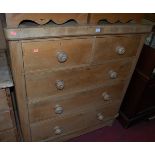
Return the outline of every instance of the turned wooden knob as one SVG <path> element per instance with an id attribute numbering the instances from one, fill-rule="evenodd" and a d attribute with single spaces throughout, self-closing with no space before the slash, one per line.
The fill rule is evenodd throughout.
<path id="1" fill-rule="evenodd" d="M 57 58 L 60 63 L 62 63 L 66 61 L 67 61 L 68 58 L 67 53 L 63 52 L 58 52 L 57 54 Z"/>
<path id="2" fill-rule="evenodd" d="M 111 79 L 116 79 L 117 77 L 117 72 L 116 72 L 112 70 L 110 70 L 109 73 Z"/>
<path id="3" fill-rule="evenodd" d="M 64 87 L 64 81 L 62 80 L 56 80 L 56 85 L 57 89 L 62 90 Z"/>
<path id="4" fill-rule="evenodd" d="M 55 126 L 54 128 L 54 132 L 56 135 L 60 135 L 62 133 L 62 129 L 58 126 Z"/>
<path id="5" fill-rule="evenodd" d="M 116 119 L 119 115 L 119 114 L 120 113 L 115 114 L 114 118 L 115 117 Z"/>
<path id="6" fill-rule="evenodd" d="M 116 47 L 116 52 L 120 55 L 124 54 L 125 52 L 125 48 L 121 46 L 117 46 L 119 47 Z"/>
<path id="7" fill-rule="evenodd" d="M 63 112 L 63 107 L 59 105 L 56 105 L 55 108 L 55 113 L 58 114 L 62 114 Z"/>
<path id="8" fill-rule="evenodd" d="M 111 97 L 107 92 L 103 92 L 102 95 L 105 101 L 109 101 L 111 98 Z"/>
<path id="9" fill-rule="evenodd" d="M 98 113 L 97 115 L 97 119 L 101 121 L 105 118 L 104 117 L 102 113 Z"/>

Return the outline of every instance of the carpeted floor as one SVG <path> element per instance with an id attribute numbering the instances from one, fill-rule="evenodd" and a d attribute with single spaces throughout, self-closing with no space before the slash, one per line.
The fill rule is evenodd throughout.
<path id="1" fill-rule="evenodd" d="M 94 131 L 80 136 L 70 140 L 70 142 L 155 142 L 155 120 L 139 122 L 139 123 L 127 129 L 124 129 L 118 121 L 117 119 L 111 127 L 105 127 Z"/>

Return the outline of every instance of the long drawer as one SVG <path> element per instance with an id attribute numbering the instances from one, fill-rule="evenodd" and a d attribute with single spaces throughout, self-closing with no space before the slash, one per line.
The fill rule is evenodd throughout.
<path id="1" fill-rule="evenodd" d="M 64 117 L 65 115 L 76 112 L 78 110 L 83 109 L 89 107 L 95 107 L 100 105 L 103 106 L 107 104 L 112 104 L 114 101 L 119 100 L 122 96 L 122 91 L 124 87 L 125 81 L 123 82 L 118 82 L 115 84 L 113 84 L 92 89 L 83 91 L 76 93 L 72 93 L 68 95 L 58 96 L 52 97 L 33 103 L 29 104 L 29 115 L 30 121 L 31 123 L 36 122 L 42 120 L 51 118 L 52 119 L 57 117 L 58 118 Z"/>
<path id="2" fill-rule="evenodd" d="M 109 105 L 105 107 L 96 107 L 98 108 L 89 109 L 86 111 L 82 111 L 78 112 L 78 111 L 73 115 L 69 115 L 65 117 L 59 118 L 54 120 L 50 120 L 42 121 L 37 123 L 31 124 L 31 127 L 32 141 L 38 141 L 50 138 L 50 137 L 54 138 L 62 136 L 68 134 L 73 133 L 82 129 L 83 129 L 95 126 L 100 124 L 104 124 L 105 121 L 112 119 L 114 119 L 114 118 L 118 111 L 119 105 L 118 107 L 118 103 L 114 103 L 116 104 Z"/>
<path id="3" fill-rule="evenodd" d="M 36 41 L 26 42 L 22 43 L 23 51 L 24 66 L 25 72 L 33 71 L 38 70 L 43 70 L 55 68 L 59 68 L 84 64 L 88 64 L 90 60 L 92 52 L 92 47 L 93 39 L 89 38 L 85 38 L 83 39 L 76 39 L 48 40 Z"/>
<path id="4" fill-rule="evenodd" d="M 123 80 L 127 78 L 129 74 L 131 66 L 132 66 L 132 60 L 130 59 L 128 60 L 121 60 L 113 62 L 102 64 L 104 65 L 99 65 L 87 67 L 76 68 L 63 70 L 59 70 L 50 72 L 39 72 L 31 74 L 26 75 L 26 83 L 27 95 L 29 100 L 34 100 L 36 99 L 54 95 L 59 94 L 63 94 L 67 92 L 71 92 L 94 86 L 105 84 L 105 82 L 108 82 L 118 80 Z"/>
<path id="5" fill-rule="evenodd" d="M 138 48 L 141 37 L 141 35 L 129 35 L 127 36 L 117 36 L 101 37 L 97 37 L 95 43 L 95 45 L 94 50 L 95 48 L 93 63 L 97 64 L 101 64 L 108 60 L 113 60 L 130 57 L 136 56 L 136 55 Z"/>

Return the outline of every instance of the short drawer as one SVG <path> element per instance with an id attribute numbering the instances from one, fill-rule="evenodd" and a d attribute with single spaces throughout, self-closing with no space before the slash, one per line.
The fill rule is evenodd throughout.
<path id="1" fill-rule="evenodd" d="M 82 39 L 78 39 L 50 40 L 44 40 L 40 41 L 28 42 L 22 43 L 23 51 L 24 66 L 26 72 L 38 70 L 45 70 L 55 68 L 59 68 L 73 66 L 83 64 L 87 64 L 89 63 L 92 49 L 92 39 L 86 38 Z"/>
<path id="2" fill-rule="evenodd" d="M 64 135 L 73 133 L 86 128 L 93 127 L 100 124 L 104 124 L 105 121 L 112 119 L 114 119 L 114 118 L 118 111 L 119 106 L 117 105 L 119 104 L 113 104 L 113 105 L 102 108 L 99 107 L 98 109 L 93 108 L 86 111 L 77 112 L 74 116 L 70 115 L 66 117 L 53 120 L 48 120 L 40 122 L 33 124 L 31 124 L 31 127 L 32 141 L 39 141 L 47 139 L 51 137 L 52 138 L 60 137 Z"/>
<path id="3" fill-rule="evenodd" d="M 132 35 L 130 36 L 118 36 L 100 37 L 96 38 L 95 49 L 95 51 L 93 63 L 97 64 L 101 64 L 105 62 L 106 61 L 110 60 L 114 60 L 123 58 L 136 56 L 137 51 L 139 44 L 141 36 L 137 35 Z"/>
<path id="4" fill-rule="evenodd" d="M 13 128 L 13 123 L 11 118 L 11 114 L 10 111 L 3 111 L 5 112 L 0 112 L 0 131 L 1 131 Z"/>
<path id="5" fill-rule="evenodd" d="M 9 110 L 8 99 L 7 94 L 5 89 L 0 89 L 0 111 L 3 110 Z"/>
<path id="6" fill-rule="evenodd" d="M 86 89 L 89 87 L 106 84 L 104 83 L 107 82 L 113 82 L 119 80 L 123 80 L 127 78 L 129 74 L 131 66 L 132 66 L 132 60 L 119 60 L 121 61 L 117 61 L 108 63 L 101 65 L 87 67 L 83 67 L 70 69 L 60 70 L 49 72 L 40 72 L 26 75 L 26 86 L 28 98 L 30 100 L 34 100 L 36 99 L 54 95 L 77 91 L 78 90 Z"/>
<path id="7" fill-rule="evenodd" d="M 78 93 L 75 94 L 75 93 L 68 95 L 52 97 L 48 98 L 38 102 L 29 104 L 29 118 L 31 123 L 37 122 L 38 121 L 47 119 L 52 118 L 59 118 L 63 117 L 68 114 L 74 113 L 78 110 L 85 109 L 88 107 L 104 106 L 107 105 L 111 104 L 116 101 L 120 100 L 122 96 L 122 92 L 124 87 L 125 82 L 117 82 L 116 84 L 106 85 L 108 86 L 103 86 L 98 88 L 82 91 Z"/>

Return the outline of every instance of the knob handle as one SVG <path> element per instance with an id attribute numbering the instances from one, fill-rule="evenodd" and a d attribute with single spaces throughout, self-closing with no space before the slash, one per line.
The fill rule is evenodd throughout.
<path id="1" fill-rule="evenodd" d="M 119 114 L 120 113 L 115 114 L 114 118 L 115 117 L 116 119 L 119 115 Z"/>
<path id="2" fill-rule="evenodd" d="M 57 89 L 62 90 L 64 87 L 64 81 L 62 80 L 56 80 L 56 85 Z"/>
<path id="3" fill-rule="evenodd" d="M 111 100 L 111 96 L 106 92 L 103 92 L 102 95 L 105 101 L 107 101 Z"/>
<path id="4" fill-rule="evenodd" d="M 55 113 L 58 114 L 62 114 L 63 112 L 63 107 L 59 105 L 56 105 L 55 108 Z"/>
<path id="5" fill-rule="evenodd" d="M 60 63 L 64 63 L 63 62 L 67 61 L 68 57 L 66 52 L 58 52 L 57 54 L 57 58 Z"/>
<path id="6" fill-rule="evenodd" d="M 117 72 L 116 72 L 112 70 L 110 70 L 109 73 L 111 79 L 116 79 L 117 77 Z"/>
<path id="7" fill-rule="evenodd" d="M 125 52 L 125 48 L 122 46 L 118 46 L 117 48 L 116 46 L 116 51 L 119 55 L 123 55 Z"/>
<path id="8" fill-rule="evenodd" d="M 58 126 L 55 126 L 54 128 L 54 132 L 56 135 L 60 135 L 62 133 L 62 129 Z"/>
<path id="9" fill-rule="evenodd" d="M 101 121 L 105 118 L 104 117 L 102 113 L 98 113 L 97 115 L 97 119 Z"/>

